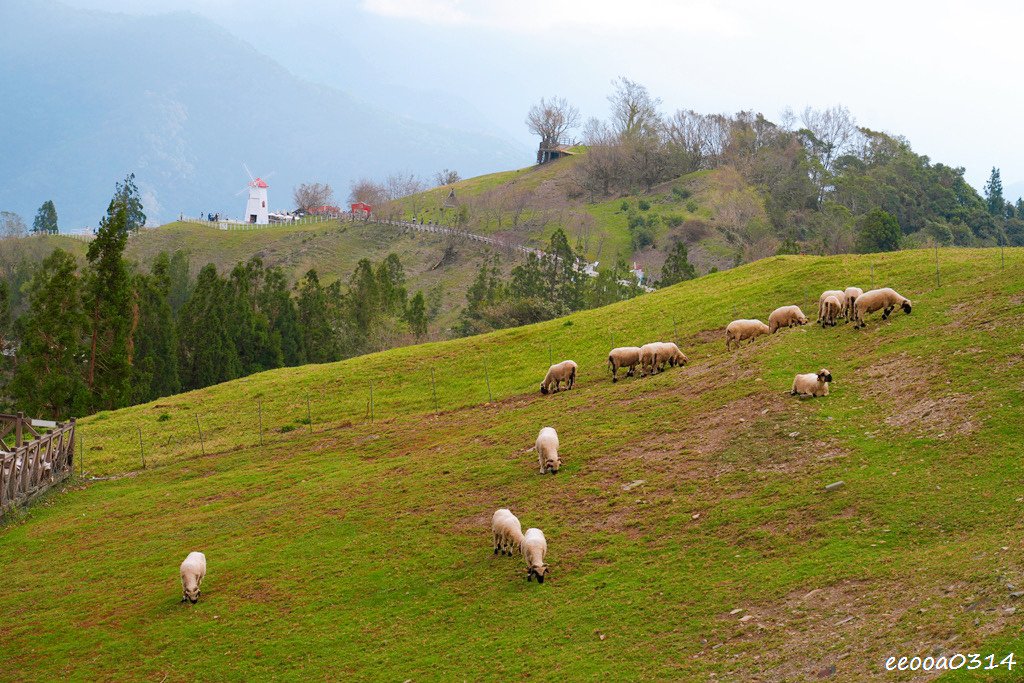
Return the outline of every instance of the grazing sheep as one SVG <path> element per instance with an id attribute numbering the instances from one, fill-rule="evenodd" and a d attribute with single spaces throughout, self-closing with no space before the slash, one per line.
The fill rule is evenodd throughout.
<path id="1" fill-rule="evenodd" d="M 769 332 L 773 334 L 782 327 L 792 327 L 796 325 L 803 325 L 807 324 L 808 320 L 799 307 L 795 305 L 790 305 L 777 308 L 769 315 Z"/>
<path id="2" fill-rule="evenodd" d="M 829 392 L 829 384 L 832 380 L 832 375 L 828 369 L 823 368 L 817 373 L 796 374 L 791 391 L 791 395 L 798 395 L 804 397 L 828 396 Z"/>
<path id="3" fill-rule="evenodd" d="M 677 367 L 685 365 L 688 361 L 687 355 L 683 354 L 677 345 L 672 342 L 661 342 L 658 346 L 655 358 L 657 364 L 661 367 L 666 363 L 671 367 Z"/>
<path id="4" fill-rule="evenodd" d="M 206 573 L 206 559 L 204 554 L 200 552 L 191 552 L 180 565 L 180 574 L 183 591 L 182 602 L 188 601 L 195 605 L 201 594 L 200 586 Z"/>
<path id="5" fill-rule="evenodd" d="M 862 328 L 866 326 L 864 319 L 866 315 L 884 308 L 882 319 L 886 320 L 896 307 L 901 307 L 905 313 L 909 315 L 912 309 L 910 301 L 890 288 L 884 288 L 869 291 L 858 297 L 855 306 L 855 315 L 856 321 L 855 328 Z"/>
<path id="6" fill-rule="evenodd" d="M 557 473 L 561 465 L 561 461 L 558 454 L 559 443 L 556 431 L 550 427 L 545 427 L 540 430 L 535 445 L 535 450 L 537 451 L 540 474 L 544 474 L 549 471 L 553 474 Z"/>
<path id="7" fill-rule="evenodd" d="M 750 339 L 751 341 L 760 335 L 769 334 L 769 327 L 759 320 L 753 319 L 733 320 L 726 328 L 726 339 L 727 351 L 734 342 L 738 349 L 742 340 Z"/>
<path id="8" fill-rule="evenodd" d="M 543 532 L 537 528 L 529 528 L 524 536 L 521 545 L 521 551 L 527 565 L 527 580 L 530 581 L 535 575 L 539 583 L 543 584 L 548 565 L 544 563 L 547 550 L 547 544 Z"/>
<path id="9" fill-rule="evenodd" d="M 824 307 L 826 299 L 831 296 L 835 296 L 839 302 L 841 310 L 845 309 L 845 293 L 840 290 L 828 290 L 823 292 L 819 299 L 818 320 L 817 322 L 823 326 L 825 326 L 824 317 Z"/>
<path id="10" fill-rule="evenodd" d="M 540 387 L 541 394 L 546 394 L 560 391 L 560 385 L 562 381 L 566 382 L 566 390 L 573 389 L 577 368 L 577 364 L 571 360 L 565 360 L 550 367 Z"/>
<path id="11" fill-rule="evenodd" d="M 511 556 L 514 549 L 518 549 L 522 543 L 523 535 L 520 521 L 508 508 L 500 508 L 492 515 L 492 529 L 494 548 L 494 554 L 500 553 Z"/>
<path id="12" fill-rule="evenodd" d="M 608 359 L 609 366 L 612 372 L 613 378 L 613 382 L 617 382 L 617 370 L 624 367 L 628 368 L 627 377 L 634 376 L 635 367 L 640 363 L 641 357 L 641 351 L 640 347 L 619 347 L 611 350 Z"/>
<path id="13" fill-rule="evenodd" d="M 655 342 L 646 344 L 640 347 L 640 367 L 641 369 L 640 376 L 644 377 L 648 374 L 653 374 L 656 372 L 657 358 L 657 351 L 661 342 Z"/>
<path id="14" fill-rule="evenodd" d="M 821 307 L 821 314 L 819 320 L 823 326 L 836 326 L 836 321 L 842 312 L 842 301 L 837 297 L 833 295 L 826 298 Z"/>
<path id="15" fill-rule="evenodd" d="M 844 293 L 846 302 L 844 314 L 848 322 L 855 319 L 855 300 L 863 294 L 863 290 L 859 287 L 847 287 Z"/>

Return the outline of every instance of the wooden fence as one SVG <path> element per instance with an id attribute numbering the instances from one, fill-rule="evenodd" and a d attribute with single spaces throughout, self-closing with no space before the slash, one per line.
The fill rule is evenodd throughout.
<path id="1" fill-rule="evenodd" d="M 0 488 L 0 516 L 10 507 L 26 503 L 52 486 L 68 477 L 72 473 L 75 442 L 75 419 L 65 423 L 26 419 L 22 413 L 14 414 L 0 414 Z M 42 433 L 35 428 L 48 431 Z"/>

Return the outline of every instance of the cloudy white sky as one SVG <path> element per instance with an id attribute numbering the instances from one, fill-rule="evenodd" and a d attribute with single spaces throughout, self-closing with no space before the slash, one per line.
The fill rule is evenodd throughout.
<path id="1" fill-rule="evenodd" d="M 999 167 L 1014 197 L 1024 193 L 1024 138 L 1017 129 L 1024 116 L 1024 90 L 1016 81 L 1024 61 L 1019 45 L 1024 28 L 1024 3 L 868 0 L 855 3 L 669 0 L 522 0 L 511 2 L 476 0 L 364 0 L 351 2 L 244 0 L 64 0 L 74 6 L 130 12 L 192 11 L 210 18 L 302 76 L 374 97 L 374 91 L 397 87 L 429 91 L 472 113 L 480 123 L 532 144 L 522 123 L 527 107 L 541 96 L 559 94 L 576 103 L 586 116 L 606 116 L 610 80 L 622 74 L 644 84 L 663 100 L 665 112 L 687 107 L 704 112 L 730 112 L 753 108 L 775 119 L 784 107 L 846 105 L 863 126 L 906 135 L 916 150 L 944 163 L 966 166 L 968 179 L 980 189 L 993 165 Z"/>

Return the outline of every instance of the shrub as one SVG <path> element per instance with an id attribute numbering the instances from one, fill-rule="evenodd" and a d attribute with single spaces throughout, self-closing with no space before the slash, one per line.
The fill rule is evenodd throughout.
<path id="1" fill-rule="evenodd" d="M 623 200 L 620 205 L 620 211 L 624 212 L 628 212 L 630 209 L 630 205 L 628 201 L 624 200 Z"/>
<path id="2" fill-rule="evenodd" d="M 678 186 L 674 186 L 672 189 L 672 194 L 680 200 L 684 200 L 691 197 L 691 193 L 688 189 Z"/>
<path id="3" fill-rule="evenodd" d="M 674 213 L 670 214 L 667 214 L 662 217 L 664 221 L 670 228 L 674 228 L 679 226 L 684 223 L 685 219 L 681 214 Z"/>
<path id="4" fill-rule="evenodd" d="M 171 416 L 167 413 L 162 413 L 157 419 L 158 422 L 165 422 L 170 420 Z"/>
<path id="5" fill-rule="evenodd" d="M 707 223 L 701 220 L 691 220 L 683 223 L 678 232 L 681 238 L 690 245 L 708 236 L 710 229 Z"/>
<path id="6" fill-rule="evenodd" d="M 691 213 L 695 213 L 699 207 L 698 203 L 694 200 L 690 199 L 692 200 L 687 201 L 686 206 L 686 210 Z"/>
<path id="7" fill-rule="evenodd" d="M 292 431 L 296 429 L 296 425 L 288 424 L 281 427 L 280 426 L 279 432 L 284 433 L 286 433 Z"/>
<path id="8" fill-rule="evenodd" d="M 644 199 L 638 200 L 638 208 L 642 211 L 648 211 L 651 207 L 650 202 Z"/>

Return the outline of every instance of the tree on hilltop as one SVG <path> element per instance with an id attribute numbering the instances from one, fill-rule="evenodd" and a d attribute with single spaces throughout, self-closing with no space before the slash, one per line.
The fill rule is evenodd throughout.
<path id="1" fill-rule="evenodd" d="M 334 201 L 334 195 L 333 190 L 329 184 L 317 183 L 302 183 L 293 190 L 293 201 L 296 209 L 306 211 L 317 207 L 333 205 Z"/>
<path id="2" fill-rule="evenodd" d="M 54 204 L 52 200 L 48 200 L 39 207 L 33 223 L 32 232 L 36 234 L 56 234 L 59 232 L 57 215 Z"/>
<path id="3" fill-rule="evenodd" d="M 555 146 L 561 143 L 566 133 L 579 124 L 580 115 L 577 108 L 569 104 L 565 98 L 555 96 L 548 100 L 541 98 L 540 102 L 531 106 L 526 119 L 526 124 L 530 132 L 541 137 L 541 147 L 547 147 Z"/>

